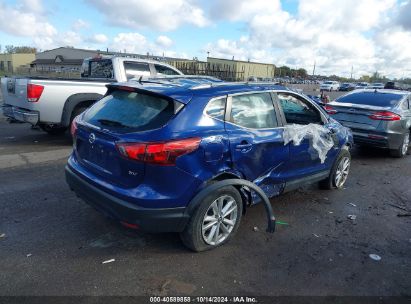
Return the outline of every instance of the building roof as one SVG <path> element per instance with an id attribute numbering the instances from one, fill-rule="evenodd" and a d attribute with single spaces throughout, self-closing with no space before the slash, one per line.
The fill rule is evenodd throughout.
<path id="1" fill-rule="evenodd" d="M 125 56 L 136 57 L 146 59 L 153 59 L 167 61 L 172 61 L 177 60 L 184 61 L 188 59 L 170 57 L 162 56 L 149 55 L 145 55 L 133 53 L 121 52 L 102 50 L 98 50 L 84 49 L 68 47 L 60 47 L 58 48 L 52 49 L 41 52 L 41 53 L 45 53 L 62 49 L 77 51 L 88 52 L 90 53 L 90 56 L 97 53 L 97 54 L 106 55 Z"/>

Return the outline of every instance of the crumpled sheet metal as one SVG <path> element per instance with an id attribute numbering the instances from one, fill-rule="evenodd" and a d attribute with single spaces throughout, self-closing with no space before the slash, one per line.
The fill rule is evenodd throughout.
<path id="1" fill-rule="evenodd" d="M 285 125 L 283 136 L 284 142 L 284 146 L 291 142 L 296 146 L 300 145 L 304 138 L 308 138 L 313 149 L 318 152 L 318 155 L 322 163 L 324 163 L 328 152 L 334 145 L 334 142 L 332 138 L 329 134 L 329 130 L 321 125 L 315 124 L 301 125 L 295 124 Z"/>

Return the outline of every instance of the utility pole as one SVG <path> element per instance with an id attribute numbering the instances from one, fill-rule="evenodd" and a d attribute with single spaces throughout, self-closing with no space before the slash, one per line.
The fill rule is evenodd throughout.
<path id="1" fill-rule="evenodd" d="M 314 62 L 312 76 L 315 76 L 316 62 L 315 60 Z"/>
<path id="2" fill-rule="evenodd" d="M 353 77 L 353 66 L 352 64 L 351 70 L 351 74 L 350 78 L 352 81 Z"/>

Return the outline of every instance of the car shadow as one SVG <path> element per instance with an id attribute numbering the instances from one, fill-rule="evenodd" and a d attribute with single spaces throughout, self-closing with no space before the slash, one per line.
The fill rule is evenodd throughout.
<path id="1" fill-rule="evenodd" d="M 25 124 L 14 124 L 8 124 L 2 125 L 2 129 L 0 133 L 0 142 L 5 145 L 31 146 L 42 147 L 55 146 L 68 147 L 72 145 L 72 139 L 70 134 L 68 131 L 63 134 L 59 135 L 50 135 L 37 127 L 34 128 L 29 125 Z"/>

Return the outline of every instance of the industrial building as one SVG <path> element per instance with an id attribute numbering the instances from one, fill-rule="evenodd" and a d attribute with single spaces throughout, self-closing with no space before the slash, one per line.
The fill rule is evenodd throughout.
<path id="1" fill-rule="evenodd" d="M 268 78 L 273 79 L 275 74 L 275 64 L 262 63 L 247 61 L 224 59 L 219 58 L 207 57 L 207 62 L 211 64 L 219 64 L 229 66 L 231 70 L 239 76 L 237 80 L 242 81 L 247 81 L 250 77 L 263 78 Z"/>
<path id="2" fill-rule="evenodd" d="M 72 72 L 79 72 L 84 59 L 97 56 L 98 55 L 113 55 L 134 57 L 160 60 L 162 61 L 173 60 L 176 58 L 162 57 L 158 57 L 147 55 L 128 53 L 124 53 L 98 50 L 80 49 L 69 47 L 61 47 L 45 51 L 36 54 L 35 59 L 30 66 L 36 71 L 51 72 L 61 72 L 65 71 Z"/>
<path id="3" fill-rule="evenodd" d="M 0 54 L 0 70 L 1 72 L 10 73 L 14 73 L 16 72 L 18 68 L 25 66 L 29 66 L 31 62 L 35 59 L 35 54 L 33 53 L 13 53 L 9 54 Z"/>

